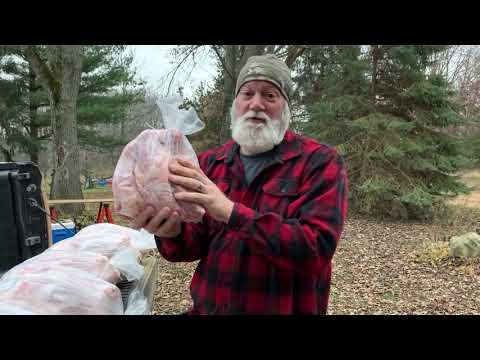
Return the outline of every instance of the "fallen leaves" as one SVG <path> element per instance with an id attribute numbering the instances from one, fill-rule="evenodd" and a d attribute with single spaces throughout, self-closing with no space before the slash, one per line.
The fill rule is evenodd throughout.
<path id="1" fill-rule="evenodd" d="M 458 266 L 458 260 L 445 261 L 448 255 L 445 251 L 445 244 L 424 245 L 431 243 L 432 225 L 420 224 L 386 223 L 368 219 L 350 219 L 347 223 L 341 242 L 335 256 L 329 314 L 480 314 L 480 270 L 478 265 L 470 264 L 462 268 Z M 419 261 L 418 256 L 419 251 L 427 249 L 429 245 L 434 251 L 435 261 Z M 425 253 L 420 253 L 428 259 Z"/>
<path id="2" fill-rule="evenodd" d="M 331 291 L 328 314 L 480 314 L 480 269 L 479 262 L 466 262 L 445 256 L 445 244 L 439 243 L 431 245 L 432 239 L 438 238 L 437 234 L 443 230 L 429 224 L 399 223 L 386 222 L 350 217 L 347 222 L 341 241 L 333 260 L 333 269 Z M 159 274 L 154 304 L 154 314 L 177 314 L 187 311 L 192 305 L 189 291 L 189 284 L 197 263 L 170 263 L 159 257 Z M 436 251 L 437 261 L 423 261 L 417 255 L 430 246 Z M 443 238 L 469 229 L 460 223 L 453 227 L 449 227 L 449 234 L 442 234 Z M 157 251 L 154 255 L 160 257 Z"/>

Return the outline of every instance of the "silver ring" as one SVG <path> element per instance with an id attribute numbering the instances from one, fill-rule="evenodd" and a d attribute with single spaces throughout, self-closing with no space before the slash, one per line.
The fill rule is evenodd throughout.
<path id="1" fill-rule="evenodd" d="M 199 192 L 202 192 L 203 188 L 203 184 L 201 182 L 197 187 L 197 189 L 195 189 Z"/>

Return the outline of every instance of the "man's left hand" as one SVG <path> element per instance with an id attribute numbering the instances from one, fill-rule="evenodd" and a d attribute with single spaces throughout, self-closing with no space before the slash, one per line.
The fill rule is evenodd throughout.
<path id="1" fill-rule="evenodd" d="M 195 203 L 203 206 L 212 218 L 221 222 L 228 223 L 234 206 L 234 203 L 226 197 L 223 193 L 204 173 L 200 168 L 185 160 L 177 158 L 169 164 L 170 173 L 168 180 L 174 184 L 181 186 L 189 191 L 176 192 L 174 197 L 178 200 Z"/>

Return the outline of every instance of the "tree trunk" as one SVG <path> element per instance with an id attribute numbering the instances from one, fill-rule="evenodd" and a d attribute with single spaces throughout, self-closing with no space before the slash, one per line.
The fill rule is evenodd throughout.
<path id="1" fill-rule="evenodd" d="M 230 137 L 230 110 L 235 94 L 234 95 L 235 90 L 237 74 L 237 52 L 238 50 L 236 45 L 225 45 L 225 68 L 223 69 L 224 77 L 224 107 L 223 105 L 224 118 L 225 120 L 221 127 L 219 138 L 219 144 L 225 143 Z"/>
<path id="2" fill-rule="evenodd" d="M 235 95 L 235 90 L 238 74 L 250 56 L 260 55 L 264 53 L 265 47 L 264 45 L 246 45 L 244 49 L 243 54 L 240 59 L 240 48 L 235 45 L 224 45 L 225 52 L 223 73 L 224 83 L 224 105 L 223 107 L 225 120 L 222 124 L 219 136 L 219 144 L 225 143 L 230 137 L 230 111 Z"/>
<path id="3" fill-rule="evenodd" d="M 372 70 L 371 91 L 371 97 L 372 105 L 375 106 L 376 102 L 376 96 L 377 74 L 377 67 L 380 53 L 379 46 L 377 45 L 372 45 L 371 54 L 372 52 Z"/>
<path id="4" fill-rule="evenodd" d="M 39 164 L 39 146 L 36 144 L 39 144 L 39 127 L 37 121 L 37 106 L 35 102 L 34 96 L 34 92 L 36 87 L 35 76 L 33 69 L 29 65 L 29 128 L 30 136 L 32 143 L 32 145 L 29 150 L 30 160 L 36 164 Z"/>
<path id="5" fill-rule="evenodd" d="M 20 46 L 41 84 L 49 92 L 54 151 L 50 199 L 83 199 L 80 180 L 79 151 L 77 134 L 76 111 L 76 106 L 80 83 L 82 59 L 82 46 L 76 45 L 46 45 L 46 60 L 39 55 L 39 49 L 34 45 L 23 45 Z M 84 210 L 84 204 L 69 204 L 63 206 L 59 206 L 59 210 L 67 212 L 72 216 L 76 216 Z"/>
<path id="6" fill-rule="evenodd" d="M 287 52 L 287 56 L 285 60 L 286 65 L 290 68 L 292 67 L 297 58 L 301 56 L 305 51 L 307 47 L 305 46 L 301 46 L 301 47 L 293 45 L 289 45 L 288 48 Z"/>
<path id="7" fill-rule="evenodd" d="M 265 45 L 246 45 L 244 54 L 243 58 L 239 67 L 240 70 L 241 68 L 251 56 L 263 55 L 265 50 Z"/>
<path id="8" fill-rule="evenodd" d="M 77 99 L 79 90 L 81 71 L 81 46 L 63 45 L 55 48 L 55 60 L 59 85 L 58 92 L 52 91 L 51 101 L 52 125 L 55 150 L 54 155 L 54 166 L 55 170 L 50 198 L 55 199 L 61 198 L 66 199 L 83 199 L 80 180 L 79 151 L 76 114 L 77 110 Z M 61 208 L 62 210 L 76 216 L 80 214 L 84 208 L 83 204 L 69 204 Z"/>
<path id="9" fill-rule="evenodd" d="M 15 161 L 13 159 L 12 153 L 7 149 L 2 147 L 0 150 L 3 155 L 5 163 L 6 162 L 11 162 Z"/>

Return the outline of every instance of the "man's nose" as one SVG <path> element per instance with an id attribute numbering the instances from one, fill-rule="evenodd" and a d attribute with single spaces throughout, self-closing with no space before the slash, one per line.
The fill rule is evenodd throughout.
<path id="1" fill-rule="evenodd" d="M 265 110 L 265 106 L 263 100 L 263 99 L 260 93 L 258 93 L 254 95 L 250 100 L 249 108 L 254 111 L 263 111 Z"/>

